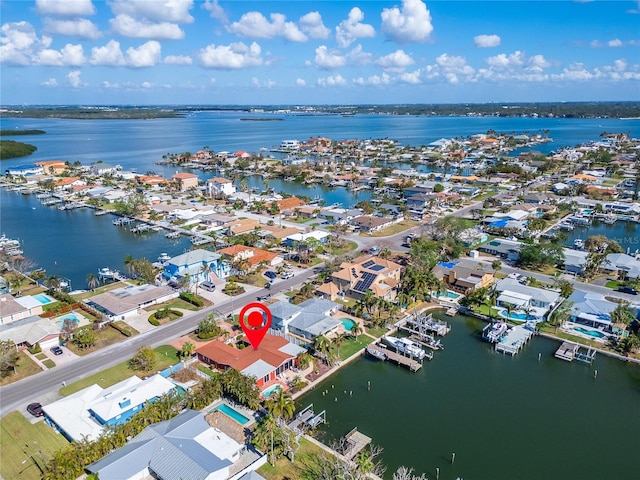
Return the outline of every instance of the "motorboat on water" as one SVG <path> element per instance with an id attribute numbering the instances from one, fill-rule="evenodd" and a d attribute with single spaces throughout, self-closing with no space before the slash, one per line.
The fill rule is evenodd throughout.
<path id="1" fill-rule="evenodd" d="M 164 263 L 169 261 L 172 257 L 166 253 L 165 254 L 164 252 L 159 255 L 157 260 L 161 263 Z"/>
<path id="2" fill-rule="evenodd" d="M 574 240 L 573 245 L 574 249 L 579 250 L 583 249 L 584 247 L 584 242 L 583 240 L 578 238 Z"/>
<path id="3" fill-rule="evenodd" d="M 113 279 L 117 276 L 118 272 L 114 270 L 112 270 L 108 267 L 103 267 L 98 270 L 98 273 L 101 278 L 109 278 Z"/>
<path id="4" fill-rule="evenodd" d="M 401 338 L 388 336 L 384 336 L 383 339 L 387 345 L 391 346 L 398 351 L 398 352 L 416 359 L 418 360 L 422 360 L 426 357 L 426 353 L 421 347 L 419 343 L 413 341 L 406 338 Z"/>

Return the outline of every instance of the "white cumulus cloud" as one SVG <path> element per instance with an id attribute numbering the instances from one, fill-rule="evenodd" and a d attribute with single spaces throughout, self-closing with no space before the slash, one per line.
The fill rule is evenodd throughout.
<path id="1" fill-rule="evenodd" d="M 391 77 L 387 73 L 383 73 L 381 76 L 376 75 L 370 76 L 367 78 L 360 77 L 353 80 L 354 84 L 362 86 L 371 85 L 377 86 L 382 85 L 387 85 L 391 83 Z"/>
<path id="2" fill-rule="evenodd" d="M 525 60 L 525 56 L 523 52 L 519 51 L 516 51 L 508 55 L 503 53 L 486 59 L 487 64 L 494 68 L 503 69 L 507 69 L 523 65 Z"/>
<path id="3" fill-rule="evenodd" d="M 343 48 L 347 47 L 356 40 L 360 38 L 369 38 L 375 36 L 375 30 L 372 25 L 361 23 L 364 18 L 364 13 L 357 7 L 353 7 L 350 11 L 347 19 L 342 21 L 336 28 L 336 40 L 339 47 Z"/>
<path id="4" fill-rule="evenodd" d="M 223 8 L 219 5 L 218 0 L 206 0 L 202 6 L 205 10 L 209 11 L 211 18 L 216 19 L 225 24 L 228 23 L 228 17 L 226 13 Z"/>
<path id="5" fill-rule="evenodd" d="M 44 49 L 40 51 L 36 60 L 36 63 L 43 65 L 60 66 L 80 66 L 86 64 L 86 59 L 84 55 L 83 46 L 79 44 L 77 45 L 68 44 L 59 51 L 48 49 Z"/>
<path id="6" fill-rule="evenodd" d="M 486 48 L 495 47 L 499 46 L 501 42 L 501 38 L 497 35 L 493 34 L 489 35 L 483 34 L 482 35 L 478 35 L 474 37 L 474 46 L 481 48 Z"/>
<path id="7" fill-rule="evenodd" d="M 400 74 L 398 78 L 400 82 L 409 84 L 414 85 L 420 84 L 422 83 L 420 75 L 421 73 L 420 69 L 410 72 L 404 72 Z"/>
<path id="8" fill-rule="evenodd" d="M 112 0 L 109 4 L 114 14 L 119 15 L 124 15 L 139 19 L 144 19 L 150 22 L 163 23 L 163 22 L 176 23 L 192 23 L 195 19 L 189 14 L 189 10 L 193 7 L 193 0 L 166 0 L 160 1 L 138 0 Z"/>
<path id="9" fill-rule="evenodd" d="M 403 0 L 401 8 L 395 7 L 383 9 L 381 14 L 382 22 L 382 30 L 388 39 L 399 43 L 422 42 L 428 40 L 433 30 L 430 12 L 423 1 L 419 0 Z"/>
<path id="10" fill-rule="evenodd" d="M 315 12 L 310 12 L 300 18 L 299 23 L 300 30 L 311 38 L 316 39 L 326 39 L 330 36 L 331 30 L 324 25 L 320 12 L 314 11 Z"/>
<path id="11" fill-rule="evenodd" d="M 251 38 L 267 38 L 282 37 L 289 41 L 296 42 L 303 42 L 307 40 L 307 36 L 299 30 L 294 22 L 287 22 L 285 15 L 278 13 L 272 13 L 270 16 L 270 22 L 262 13 L 255 11 L 244 13 L 238 22 L 234 22 L 227 27 L 228 31 L 236 35 Z"/>
<path id="12" fill-rule="evenodd" d="M 379 58 L 376 63 L 380 66 L 389 71 L 395 71 L 399 72 L 403 71 L 407 67 L 412 65 L 415 63 L 412 57 L 404 52 L 402 49 L 401 49 L 394 52 Z"/>
<path id="13" fill-rule="evenodd" d="M 164 62 L 165 64 L 176 65 L 190 65 L 194 62 L 190 56 L 180 55 L 169 55 L 165 57 Z"/>
<path id="14" fill-rule="evenodd" d="M 73 70 L 75 71 L 70 71 L 67 75 L 67 80 L 69 85 L 73 88 L 78 88 L 86 85 L 81 81 L 80 77 L 81 73 L 79 70 Z"/>
<path id="15" fill-rule="evenodd" d="M 608 40 L 607 45 L 610 47 L 619 47 L 623 46 L 623 42 L 619 39 L 613 39 L 609 41 Z"/>
<path id="16" fill-rule="evenodd" d="M 321 45 L 315 49 L 315 62 L 318 67 L 324 69 L 333 69 L 342 67 L 346 65 L 346 57 L 338 52 L 330 51 L 325 45 Z"/>
<path id="17" fill-rule="evenodd" d="M 183 39 L 185 35 L 183 30 L 176 23 L 162 22 L 158 23 L 149 21 L 145 19 L 139 20 L 125 14 L 120 14 L 109 21 L 112 29 L 120 35 L 132 38 L 149 38 L 171 40 Z"/>
<path id="18" fill-rule="evenodd" d="M 159 63 L 161 58 L 161 46 L 159 42 L 155 41 L 149 41 L 136 48 L 131 47 L 127 49 L 126 53 L 127 65 L 134 68 L 152 67 Z"/>
<path id="19" fill-rule="evenodd" d="M 336 86 L 343 86 L 347 84 L 347 82 L 341 75 L 337 74 L 335 75 L 326 77 L 322 77 L 317 79 L 317 84 L 321 86 L 325 86 L 329 87 Z"/>
<path id="20" fill-rule="evenodd" d="M 306 82 L 305 80 L 301 78 L 297 78 L 295 84 L 296 82 L 296 86 L 302 87 L 306 86 Z"/>
<path id="21" fill-rule="evenodd" d="M 57 20 L 50 18 L 44 18 L 44 26 L 45 24 L 44 33 L 66 36 L 74 36 L 86 39 L 94 40 L 100 37 L 101 34 L 97 26 L 88 19 Z"/>
<path id="22" fill-rule="evenodd" d="M 92 48 L 89 63 L 93 65 L 116 66 L 122 66 L 126 64 L 124 56 L 120 48 L 120 43 L 114 40 L 110 40 L 105 46 Z"/>
<path id="23" fill-rule="evenodd" d="M 3 24 L 0 28 L 0 63 L 5 63 L 19 65 L 28 65 L 30 62 L 32 51 L 37 48 L 43 43 L 39 40 L 33 27 L 30 23 L 23 21 Z"/>
<path id="24" fill-rule="evenodd" d="M 67 0 L 63 1 L 59 0 L 36 0 L 36 12 L 40 15 L 60 16 L 73 17 L 93 15 L 95 13 L 95 9 L 91 1 L 92 0 Z"/>
<path id="25" fill-rule="evenodd" d="M 49 79 L 42 82 L 41 83 L 42 86 L 49 87 L 57 87 L 58 85 L 58 83 L 56 79 L 54 78 L 49 78 Z"/>
<path id="26" fill-rule="evenodd" d="M 261 49 L 259 45 L 254 42 L 250 45 L 245 45 L 242 41 L 228 45 L 217 45 L 212 44 L 200 50 L 198 57 L 202 65 L 207 68 L 215 68 L 228 70 L 245 68 L 257 66 L 263 63 L 261 56 Z"/>

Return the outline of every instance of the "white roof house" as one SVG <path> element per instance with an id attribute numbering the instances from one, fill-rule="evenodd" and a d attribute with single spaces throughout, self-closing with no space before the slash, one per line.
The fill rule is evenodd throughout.
<path id="1" fill-rule="evenodd" d="M 105 389 L 96 384 L 82 390 L 43 407 L 46 415 L 62 432 L 70 441 L 78 441 L 85 437 L 90 440 L 95 440 L 100 436 L 106 427 L 124 422 L 143 407 L 146 403 L 169 392 L 175 388 L 174 383 L 157 374 L 144 380 L 134 376 Z"/>

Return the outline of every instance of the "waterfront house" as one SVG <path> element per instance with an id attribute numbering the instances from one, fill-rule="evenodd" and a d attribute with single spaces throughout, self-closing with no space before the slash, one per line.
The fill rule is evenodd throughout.
<path id="1" fill-rule="evenodd" d="M 231 269 L 231 265 L 223 259 L 221 254 L 202 249 L 195 249 L 172 258 L 165 264 L 162 275 L 168 282 L 177 283 L 182 278 L 188 275 L 191 284 L 202 281 L 210 281 L 214 283 L 219 283 L 216 279 L 224 279 L 228 277 Z"/>
<path id="2" fill-rule="evenodd" d="M 521 245 L 520 241 L 496 238 L 480 246 L 477 249 L 482 252 L 508 259 L 508 260 L 515 261 L 519 258 L 519 252 Z"/>
<path id="3" fill-rule="evenodd" d="M 576 275 L 581 275 L 586 267 L 588 262 L 589 252 L 573 249 L 563 248 L 564 266 L 564 271 Z"/>
<path id="4" fill-rule="evenodd" d="M 259 231 L 262 227 L 259 221 L 251 218 L 245 218 L 243 219 L 235 219 L 223 225 L 223 231 L 228 235 L 232 236 L 255 232 Z"/>
<path id="5" fill-rule="evenodd" d="M 188 190 L 192 188 L 197 188 L 199 179 L 197 175 L 183 172 L 184 173 L 175 173 L 171 178 L 178 186 L 179 191 L 183 192 Z"/>
<path id="6" fill-rule="evenodd" d="M 102 176 L 109 175 L 114 175 L 120 170 L 119 166 L 115 166 L 101 162 L 92 164 L 89 168 L 89 173 L 92 175 Z"/>
<path id="7" fill-rule="evenodd" d="M 233 480 L 264 479 L 254 471 L 267 462 L 267 456 L 240 442 L 235 441 L 231 435 L 209 425 L 203 413 L 192 410 L 185 410 L 172 419 L 151 425 L 146 428 L 122 447 L 115 450 L 96 462 L 88 466 L 86 470 L 102 480 L 137 480 L 149 478 L 160 480 L 198 479 L 203 480 Z"/>
<path id="8" fill-rule="evenodd" d="M 627 279 L 636 279 L 640 278 L 640 258 L 622 253 L 611 253 L 606 256 L 600 267 L 601 270 L 610 273 L 615 273 L 619 277 L 623 277 Z"/>
<path id="9" fill-rule="evenodd" d="M 218 340 L 211 341 L 195 350 L 199 360 L 218 369 L 225 370 L 231 367 L 246 376 L 255 378 L 257 387 L 262 388 L 268 383 L 276 380 L 278 375 L 296 366 L 296 357 L 307 350 L 287 341 L 284 337 L 266 334 L 260 344 L 260 349 L 253 349 L 247 342 L 247 347 L 241 349 Z"/>
<path id="10" fill-rule="evenodd" d="M 7 293 L 0 295 L 0 326 L 35 315 L 41 315 L 43 312 L 43 305 L 35 298 L 31 296 L 26 296 L 14 298 L 11 294 Z"/>
<path id="11" fill-rule="evenodd" d="M 126 422 L 147 404 L 155 401 L 161 396 L 173 391 L 176 387 L 173 383 L 159 374 L 143 379 L 136 376 L 130 377 L 110 387 L 103 389 L 97 383 L 43 407 L 47 419 L 70 441 L 95 440 L 108 428 Z"/>
<path id="12" fill-rule="evenodd" d="M 316 230 L 311 232 L 301 233 L 296 233 L 285 237 L 282 242 L 282 246 L 289 248 L 294 248 L 298 242 L 299 243 L 306 242 L 312 239 L 322 245 L 326 244 L 330 238 L 331 234 L 324 231 Z"/>
<path id="13" fill-rule="evenodd" d="M 342 322 L 330 316 L 340 310 L 340 305 L 331 301 L 321 298 L 311 298 L 298 305 L 294 305 L 283 301 L 279 301 L 269 305 L 273 318 L 272 328 L 280 330 L 286 334 L 292 334 L 306 339 L 312 341 L 319 336 L 329 336 L 338 331 Z"/>
<path id="14" fill-rule="evenodd" d="M 35 165 L 39 166 L 43 168 L 45 173 L 52 175 L 58 175 L 63 173 L 67 168 L 65 161 L 61 160 L 53 160 L 51 161 L 45 161 L 35 162 Z"/>
<path id="15" fill-rule="evenodd" d="M 10 167 L 5 171 L 6 175 L 18 177 L 25 177 L 37 175 L 44 175 L 44 167 L 33 164 L 24 164 L 26 165 L 21 165 Z"/>
<path id="16" fill-rule="evenodd" d="M 160 286 L 145 284 L 141 285 L 131 285 L 119 288 L 93 296 L 85 300 L 88 305 L 106 315 L 110 321 L 121 320 L 125 320 L 129 317 L 137 314 L 141 309 L 152 305 L 156 305 L 178 297 L 179 293 L 173 289 L 167 286 Z"/>
<path id="17" fill-rule="evenodd" d="M 433 268 L 432 272 L 435 277 L 445 282 L 448 288 L 466 295 L 476 290 L 490 286 L 494 281 L 494 277 L 492 272 L 483 270 L 478 270 L 476 263 L 472 262 L 459 261 L 457 262 L 440 262 Z"/>
<path id="18" fill-rule="evenodd" d="M 236 192 L 236 188 L 232 180 L 220 177 L 215 177 L 206 180 L 206 190 L 208 195 L 216 198 L 229 196 Z"/>
<path id="19" fill-rule="evenodd" d="M 324 220 L 329 224 L 342 225 L 346 224 L 352 219 L 363 214 L 362 210 L 358 209 L 330 208 L 323 208 L 318 214 L 318 218 Z"/>
<path id="20" fill-rule="evenodd" d="M 576 290 L 567 298 L 566 302 L 571 302 L 571 321 L 593 327 L 607 329 L 611 329 L 611 313 L 617 308 L 618 304 L 607 300 L 605 296 L 600 294 Z"/>
<path id="21" fill-rule="evenodd" d="M 505 278 L 498 282 L 495 288 L 500 294 L 497 299 L 497 305 L 506 308 L 512 308 L 516 311 L 527 312 L 538 320 L 543 320 L 546 314 L 557 305 L 561 297 L 559 292 L 525 285 L 511 278 Z"/>
<path id="22" fill-rule="evenodd" d="M 271 268 L 282 264 L 284 260 L 282 256 L 275 253 L 255 247 L 246 246 L 238 244 L 239 245 L 233 245 L 219 250 L 219 254 L 223 257 L 224 261 L 231 263 L 246 261 L 250 267 L 248 270 L 252 270 L 261 265 Z"/>
<path id="23" fill-rule="evenodd" d="M 316 288 L 316 293 L 321 296 L 332 300 L 338 296 L 347 295 L 355 299 L 360 299 L 370 290 L 375 297 L 391 301 L 395 298 L 397 286 L 400 280 L 402 267 L 394 262 L 375 256 L 362 256 L 350 262 L 343 262 L 339 270 L 331 275 L 331 282 L 339 291 L 335 295 L 335 288 L 330 287 L 330 283 L 323 284 Z"/>
<path id="24" fill-rule="evenodd" d="M 55 322 L 50 319 L 43 318 L 37 315 L 33 315 L 7 324 L 0 325 L 0 340 L 4 341 L 9 340 L 13 341 L 18 349 L 33 347 L 37 342 L 43 350 L 59 344 L 60 328 Z"/>

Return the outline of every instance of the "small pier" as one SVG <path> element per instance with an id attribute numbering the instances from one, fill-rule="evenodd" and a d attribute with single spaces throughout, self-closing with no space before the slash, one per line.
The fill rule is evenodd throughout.
<path id="1" fill-rule="evenodd" d="M 150 225 L 145 223 L 141 223 L 131 229 L 130 231 L 135 234 L 145 233 L 153 230 L 153 227 Z"/>
<path id="2" fill-rule="evenodd" d="M 375 356 L 380 359 L 384 355 L 384 359 L 391 361 L 399 365 L 409 368 L 413 372 L 417 371 L 423 366 L 420 362 L 412 358 L 403 355 L 394 351 L 383 344 L 378 344 L 374 345 L 369 345 L 371 352 L 376 351 L 382 354 L 381 357 Z"/>
<path id="3" fill-rule="evenodd" d="M 356 427 L 349 432 L 343 439 L 341 452 L 348 460 L 352 460 L 362 450 L 371 443 L 372 439 L 358 431 Z"/>
<path id="4" fill-rule="evenodd" d="M 120 217 L 112 221 L 113 225 L 120 226 L 124 226 L 129 225 L 135 222 L 135 219 L 128 217 Z"/>
<path id="5" fill-rule="evenodd" d="M 194 246 L 210 243 L 214 240 L 212 238 L 208 236 L 194 236 L 196 237 L 192 237 L 191 242 Z"/>
<path id="6" fill-rule="evenodd" d="M 181 236 L 181 232 L 176 230 L 172 230 L 174 231 L 167 232 L 165 235 L 166 238 L 172 239 L 176 239 L 180 237 Z"/>
<path id="7" fill-rule="evenodd" d="M 595 360 L 596 350 L 585 346 L 586 350 L 582 350 L 580 345 L 572 342 L 564 341 L 555 353 L 555 357 L 570 362 L 575 360 L 590 364 Z"/>
<path id="8" fill-rule="evenodd" d="M 438 320 L 434 320 L 432 314 L 420 314 L 407 318 L 406 323 L 414 327 L 415 333 L 423 334 L 432 333 L 440 336 L 444 336 L 451 331 L 450 325 L 446 322 Z"/>
<path id="9" fill-rule="evenodd" d="M 446 315 L 451 317 L 455 316 L 458 312 L 458 309 L 455 307 L 451 307 L 446 310 Z"/>
<path id="10" fill-rule="evenodd" d="M 533 334 L 533 332 L 522 325 L 518 325 L 508 330 L 504 336 L 495 345 L 495 351 L 509 354 L 513 356 L 518 353 L 522 347 L 526 344 Z"/>
<path id="11" fill-rule="evenodd" d="M 289 424 L 289 426 L 292 430 L 299 431 L 316 428 L 319 425 L 326 422 L 326 411 L 324 410 L 318 414 L 315 414 L 312 403 L 305 408 L 299 412 Z"/>

